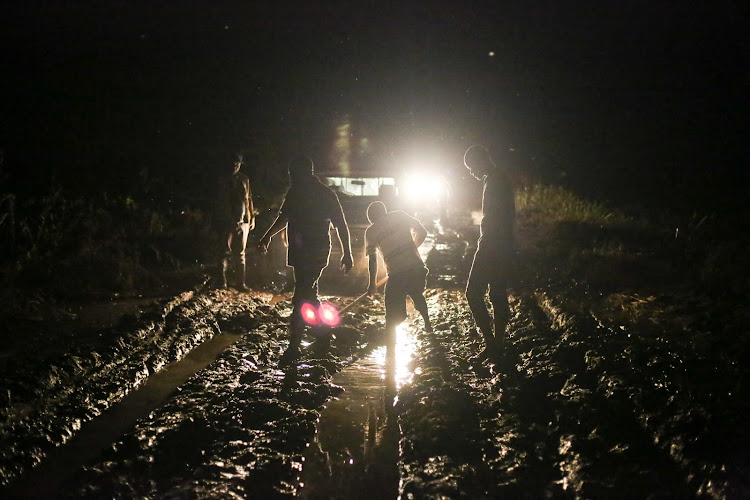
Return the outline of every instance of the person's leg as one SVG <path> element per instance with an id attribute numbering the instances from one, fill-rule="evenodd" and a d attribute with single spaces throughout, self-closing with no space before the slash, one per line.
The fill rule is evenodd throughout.
<path id="1" fill-rule="evenodd" d="M 425 326 L 425 332 L 431 332 L 433 331 L 425 298 L 423 293 L 415 293 L 414 295 L 410 295 L 415 308 L 420 314 L 422 316 Z"/>
<path id="2" fill-rule="evenodd" d="M 319 266 L 302 265 L 293 267 L 295 282 L 295 287 L 292 300 L 293 306 L 292 318 L 296 324 L 305 324 L 301 311 L 303 304 L 310 303 L 317 308 L 319 306 L 318 289 L 318 281 L 322 270 Z"/>
<path id="3" fill-rule="evenodd" d="M 411 298 L 415 308 L 421 315 L 424 321 L 425 327 L 425 331 L 432 332 L 432 325 L 429 317 L 429 313 L 424 293 L 426 286 L 427 269 L 416 271 L 415 272 L 408 294 Z"/>
<path id="4" fill-rule="evenodd" d="M 488 288 L 488 267 L 478 249 L 474 257 L 467 284 L 466 293 L 466 298 L 478 329 L 483 337 L 487 348 L 491 348 L 494 344 L 494 337 L 492 331 L 492 319 L 488 311 L 485 300 Z"/>
<path id="5" fill-rule="evenodd" d="M 489 296 L 493 309 L 493 313 L 494 333 L 498 347 L 502 350 L 505 346 L 506 342 L 507 334 L 506 330 L 511 317 L 511 312 L 509 302 L 508 291 L 511 270 L 514 268 L 514 257 L 512 248 L 501 247 L 499 250 L 499 257 L 495 259 L 496 263 L 489 275 L 490 279 L 490 289 Z"/>
<path id="6" fill-rule="evenodd" d="M 302 307 L 304 303 L 311 303 L 317 307 L 319 303 L 317 292 L 318 292 L 318 280 L 323 269 L 318 266 L 302 265 L 298 265 L 293 268 L 295 283 L 295 288 L 292 300 L 293 310 L 290 317 L 288 330 L 289 336 L 289 347 L 282 357 L 280 364 L 287 364 L 299 356 L 299 349 L 304 331 L 305 323 L 302 314 Z"/>
<path id="7" fill-rule="evenodd" d="M 288 335 L 289 333 L 289 351 L 293 348 L 298 348 L 302 337 L 304 326 L 304 322 L 301 311 L 303 300 L 303 296 L 307 294 L 302 290 L 308 286 L 304 283 L 308 280 L 304 267 L 297 266 L 292 268 L 295 286 L 292 301 L 292 312 L 289 318 Z"/>
<path id="8" fill-rule="evenodd" d="M 506 330 L 511 315 L 507 291 L 507 286 L 505 280 L 501 279 L 496 279 L 490 285 L 490 299 L 493 309 L 494 336 L 497 347 L 502 350 L 504 348 L 507 335 Z"/>
<path id="9" fill-rule="evenodd" d="M 226 246 L 222 262 L 222 269 L 223 287 L 226 288 L 228 287 L 228 274 L 232 257 L 232 251 L 233 231 L 230 230 L 227 237 L 227 246 Z"/>
<path id="10" fill-rule="evenodd" d="M 241 227 L 242 232 L 241 239 L 240 259 L 242 276 L 241 286 L 243 289 L 247 289 L 246 282 L 246 250 L 249 232 L 249 223 L 243 223 Z"/>

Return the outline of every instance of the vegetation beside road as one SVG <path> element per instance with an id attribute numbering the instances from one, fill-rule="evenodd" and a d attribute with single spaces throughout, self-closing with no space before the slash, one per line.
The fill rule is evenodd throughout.
<path id="1" fill-rule="evenodd" d="M 210 199 L 202 199 L 157 203 L 146 184 L 140 196 L 99 194 L 88 199 L 77 198 L 56 187 L 44 195 L 24 196 L 6 191 L 0 178 L 0 235 L 4 242 L 0 256 L 1 311 L 34 314 L 34 308 L 53 307 L 58 300 L 165 295 L 189 288 L 216 273 L 221 242 Z M 712 295 L 738 295 L 747 291 L 748 264 L 741 253 L 747 238 L 727 217 L 716 214 L 655 214 L 651 217 L 634 216 L 600 202 L 586 200 L 567 189 L 555 185 L 531 184 L 518 188 L 516 196 L 521 244 L 529 265 L 541 269 L 539 260 L 559 263 L 563 258 L 568 276 L 559 278 L 602 283 L 609 281 L 638 287 L 647 282 L 697 288 Z"/>

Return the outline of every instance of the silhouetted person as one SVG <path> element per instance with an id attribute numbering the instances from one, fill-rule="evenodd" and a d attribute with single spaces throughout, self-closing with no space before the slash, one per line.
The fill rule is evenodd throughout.
<path id="1" fill-rule="evenodd" d="M 487 149 L 478 145 L 472 145 L 465 153 L 464 162 L 471 175 L 483 182 L 482 211 L 483 215 L 480 227 L 480 234 L 466 289 L 466 297 L 477 326 L 485 341 L 486 347 L 479 356 L 483 358 L 498 356 L 504 351 L 505 332 L 510 316 L 507 290 L 509 286 L 509 278 L 515 264 L 515 240 L 514 236 L 516 216 L 513 189 L 505 173 L 494 164 Z M 488 290 L 495 318 L 489 313 L 485 300 Z"/>
<path id="2" fill-rule="evenodd" d="M 230 270 L 230 265 L 239 249 L 241 272 L 241 287 L 246 290 L 246 249 L 249 232 L 254 229 L 255 225 L 254 209 L 249 178 L 239 171 L 244 163 L 242 155 L 237 155 L 233 164 L 233 173 L 226 181 L 221 196 L 225 197 L 223 201 L 227 208 L 223 216 L 224 220 L 224 234 L 226 238 L 226 245 L 222 266 L 223 285 L 225 289 L 228 285 L 228 274 Z"/>
<path id="3" fill-rule="evenodd" d="M 425 240 L 428 233 L 420 221 L 402 211 L 387 212 L 387 207 L 381 202 L 377 201 L 368 205 L 367 216 L 371 224 L 365 232 L 365 247 L 368 258 L 369 281 L 368 293 L 373 294 L 376 290 L 378 267 L 378 251 L 380 252 L 386 265 L 388 276 L 385 292 L 387 350 L 386 361 L 387 369 L 386 374 L 389 379 L 395 366 L 395 351 L 396 327 L 407 318 L 406 303 L 407 295 L 412 301 L 424 320 L 426 331 L 431 332 L 432 328 L 424 293 L 428 271 L 417 249 Z"/>
<path id="4" fill-rule="evenodd" d="M 283 229 L 287 229 L 288 252 L 287 257 L 287 265 L 293 267 L 295 283 L 292 313 L 289 326 L 290 345 L 280 360 L 280 366 L 286 366 L 298 358 L 300 353 L 299 349 L 305 325 L 301 312 L 303 304 L 310 303 L 317 309 L 319 304 L 318 293 L 318 281 L 324 268 L 328 265 L 331 247 L 329 229 L 332 224 L 337 231 L 342 250 L 341 267 L 347 273 L 352 269 L 352 261 L 349 231 L 341 205 L 335 193 L 315 176 L 313 161 L 306 157 L 301 157 L 292 161 L 289 166 L 290 185 L 276 219 L 258 243 L 258 248 L 265 254 L 272 237 Z"/>

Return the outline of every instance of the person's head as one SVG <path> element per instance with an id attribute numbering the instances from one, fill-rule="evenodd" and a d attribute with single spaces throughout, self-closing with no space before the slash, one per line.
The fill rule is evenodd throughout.
<path id="1" fill-rule="evenodd" d="M 472 145 L 466 150 L 464 157 L 464 163 L 471 175 L 480 180 L 496 168 L 493 162 L 487 149 L 480 145 Z"/>
<path id="2" fill-rule="evenodd" d="M 367 209 L 367 217 L 370 222 L 374 223 L 379 220 L 386 215 L 387 211 L 385 204 L 379 201 L 375 201 L 370 204 Z"/>
<path id="3" fill-rule="evenodd" d="M 288 170 L 291 181 L 302 180 L 312 177 L 314 174 L 314 162 L 308 157 L 300 156 L 293 159 L 289 164 Z"/>
<path id="4" fill-rule="evenodd" d="M 242 166 L 244 162 L 243 160 L 243 156 L 240 154 L 237 154 L 233 155 L 233 165 L 234 165 L 233 169 L 234 173 L 238 173 Z"/>

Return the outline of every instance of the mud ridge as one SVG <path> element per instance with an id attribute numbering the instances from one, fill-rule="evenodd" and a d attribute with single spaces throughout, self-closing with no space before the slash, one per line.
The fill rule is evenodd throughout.
<path id="1" fill-rule="evenodd" d="M 719 367 L 707 365 L 705 353 L 699 353 L 695 347 L 679 340 L 679 333 L 652 328 L 647 330 L 630 325 L 608 325 L 593 316 L 582 303 L 575 313 L 564 305 L 572 302 L 570 298 L 551 294 L 541 297 L 540 304 L 553 319 L 553 323 L 567 347 L 580 345 L 577 364 L 583 361 L 585 368 L 572 374 L 560 392 L 578 411 L 579 447 L 587 447 L 588 469 L 603 469 L 598 475 L 614 470 L 618 479 L 610 488 L 621 491 L 719 498 L 733 497 L 747 489 L 736 478 L 740 475 L 736 468 L 742 461 L 741 442 L 747 442 L 744 427 L 732 416 L 742 414 L 742 409 L 714 395 L 719 391 L 733 391 L 736 367 L 731 364 Z M 566 454 L 575 454 L 575 446 L 566 442 Z M 592 425 L 598 421 L 609 425 Z M 692 435 L 691 442 L 683 438 Z"/>
<path id="2" fill-rule="evenodd" d="M 143 382 L 149 375 L 157 372 L 170 363 L 179 360 L 194 347 L 220 331 L 215 316 L 221 313 L 221 302 L 215 292 L 205 295 L 187 292 L 154 305 L 139 318 L 124 317 L 117 326 L 101 332 L 99 344 L 94 350 L 90 345 L 78 346 L 61 358 L 37 361 L 33 366 L 23 368 L 31 373 L 27 378 L 26 386 L 14 392 L 18 395 L 6 412 L 0 431 L 4 451 L 0 463 L 0 485 L 6 485 L 40 463 L 51 449 L 65 443 L 87 422 L 95 418 Z M 209 320 L 190 321 L 194 317 L 213 318 Z M 11 364 L 8 369 L 22 369 Z M 261 301 L 249 303 L 251 308 Z"/>
<path id="3" fill-rule="evenodd" d="M 638 424 L 638 407 L 633 402 L 629 384 L 620 377 L 625 366 L 616 367 L 608 360 L 616 360 L 626 340 L 624 332 L 606 329 L 581 307 L 573 312 L 561 300 L 546 293 L 538 293 L 536 297 L 541 308 L 549 316 L 556 345 L 552 346 L 551 359 L 565 369 L 566 377 L 562 386 L 547 395 L 555 409 L 555 420 L 559 441 L 559 466 L 563 475 L 563 487 L 585 497 L 649 496 L 654 495 L 687 497 L 691 496 L 685 471 L 670 459 L 669 454 L 655 444 L 650 434 Z"/>

